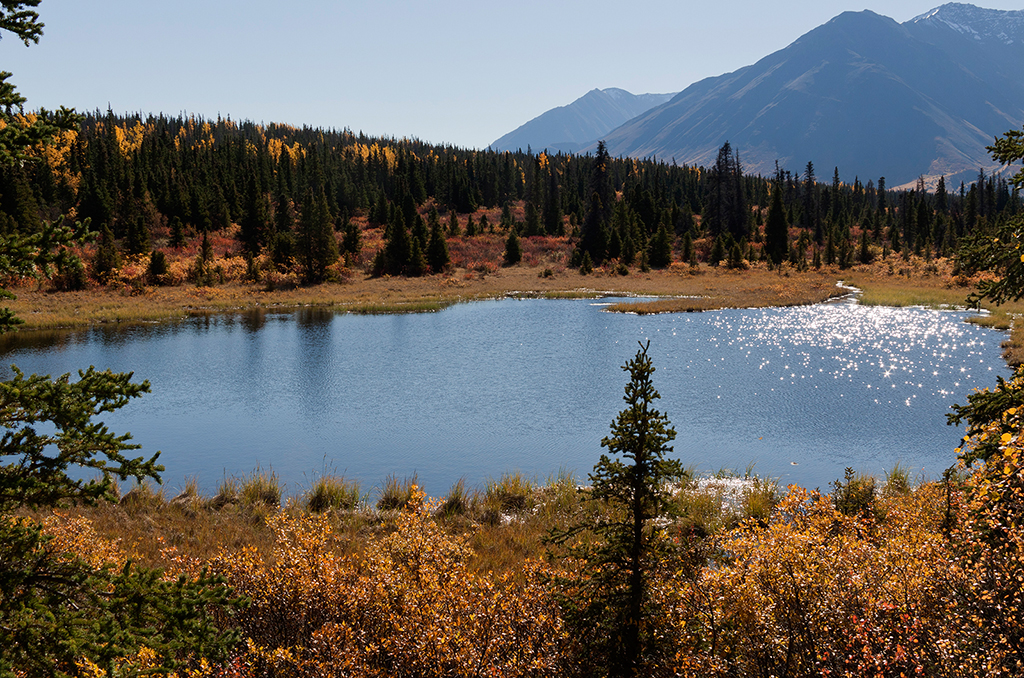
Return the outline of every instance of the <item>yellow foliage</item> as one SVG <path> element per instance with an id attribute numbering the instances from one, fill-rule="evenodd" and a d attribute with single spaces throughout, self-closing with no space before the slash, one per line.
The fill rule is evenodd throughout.
<path id="1" fill-rule="evenodd" d="M 146 132 L 149 131 L 141 122 L 136 121 L 134 126 L 130 128 L 118 126 L 114 126 L 114 133 L 118 147 L 123 157 L 127 158 L 136 152 L 142 145 Z"/>
<path id="2" fill-rule="evenodd" d="M 273 558 L 263 561 L 252 551 L 224 554 L 216 564 L 238 591 L 254 601 L 240 622 L 247 641 L 246 659 L 289 675 L 308 676 L 475 675 L 556 675 L 560 659 L 561 623 L 540 582 L 539 565 L 529 565 L 525 584 L 510 576 L 481 575 L 466 570 L 471 551 L 464 540 L 447 535 L 430 517 L 437 506 L 432 501 L 399 513 L 392 533 L 370 543 L 361 556 L 342 556 L 329 519 L 323 515 L 277 516 L 270 522 L 278 537 Z"/>
<path id="3" fill-rule="evenodd" d="M 111 541 L 100 536 L 93 527 L 92 521 L 82 516 L 59 512 L 55 512 L 42 521 L 43 533 L 52 539 L 47 544 L 47 548 L 50 552 L 63 555 L 76 556 L 84 560 L 94 567 L 99 568 L 106 564 L 112 564 L 116 567 L 121 567 L 133 556 L 121 547 L 119 541 Z"/>

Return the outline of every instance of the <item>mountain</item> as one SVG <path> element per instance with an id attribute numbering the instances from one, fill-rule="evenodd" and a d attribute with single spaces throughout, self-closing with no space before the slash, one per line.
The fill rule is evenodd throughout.
<path id="1" fill-rule="evenodd" d="M 954 3 L 941 6 L 903 24 L 869 11 L 843 13 L 784 48 L 741 70 L 696 82 L 674 97 L 579 147 L 591 152 L 602 137 L 612 155 L 669 158 L 692 165 L 711 165 L 725 140 L 739 152 L 745 171 L 770 175 L 776 164 L 798 172 L 811 160 L 822 177 L 838 166 L 844 180 L 886 178 L 890 187 L 913 182 L 923 174 L 930 182 L 945 174 L 947 183 L 975 178 L 979 169 L 998 170 L 985 148 L 997 136 L 1024 123 L 1024 11 L 1001 11 Z"/>
<path id="2" fill-rule="evenodd" d="M 569 105 L 549 110 L 493 142 L 491 148 L 498 151 L 525 149 L 529 146 L 538 151 L 543 150 L 574 152 L 582 145 L 594 141 L 616 127 L 650 109 L 671 99 L 674 94 L 645 94 L 635 95 L 619 88 L 593 89 Z"/>

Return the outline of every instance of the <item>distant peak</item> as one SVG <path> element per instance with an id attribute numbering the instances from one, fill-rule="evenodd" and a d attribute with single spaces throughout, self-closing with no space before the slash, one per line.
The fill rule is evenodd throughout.
<path id="1" fill-rule="evenodd" d="M 614 98 L 630 97 L 634 96 L 631 93 L 623 89 L 611 87 L 600 91 Z"/>
<path id="2" fill-rule="evenodd" d="M 918 16 L 907 22 L 915 24 L 924 23 L 941 24 L 958 33 L 976 40 L 994 39 L 1010 45 L 1016 40 L 1024 39 L 1024 10 L 1000 10 L 988 9 L 962 3 L 947 3 Z"/>

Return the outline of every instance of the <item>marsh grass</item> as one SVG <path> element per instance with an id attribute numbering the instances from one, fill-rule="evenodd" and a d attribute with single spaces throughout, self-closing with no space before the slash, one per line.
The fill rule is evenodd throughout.
<path id="1" fill-rule="evenodd" d="M 396 510 L 404 508 L 414 499 L 417 488 L 417 475 L 413 475 L 400 480 L 396 475 L 389 475 L 380 489 L 376 506 L 377 510 Z"/>
<path id="2" fill-rule="evenodd" d="M 272 470 L 266 471 L 258 466 L 251 474 L 241 479 L 240 484 L 239 499 L 242 504 L 251 508 L 277 508 L 281 506 L 283 488 L 276 473 Z"/>
<path id="3" fill-rule="evenodd" d="M 912 492 L 913 486 L 908 467 L 898 462 L 894 466 L 892 470 L 886 473 L 886 480 L 881 490 L 881 495 L 885 497 L 900 497 L 908 495 Z"/>
<path id="4" fill-rule="evenodd" d="M 355 510 L 360 504 L 361 497 L 359 484 L 355 481 L 351 481 L 339 476 L 327 475 L 321 475 L 316 479 L 304 498 L 304 504 L 307 510 L 314 513 L 319 513 L 330 510 Z"/>
<path id="5" fill-rule="evenodd" d="M 491 479 L 487 481 L 484 496 L 484 503 L 487 508 L 501 514 L 518 514 L 532 508 L 535 483 L 518 471 L 504 473 L 498 480 Z"/>
<path id="6" fill-rule="evenodd" d="M 354 482 L 326 474 L 300 497 L 287 498 L 273 473 L 257 469 L 248 476 L 224 478 L 213 498 L 202 496 L 194 479 L 189 479 L 174 499 L 167 501 L 161 491 L 148 483 L 131 489 L 120 502 L 72 509 L 91 520 L 98 533 L 118 542 L 142 565 L 167 568 L 169 562 L 210 563 L 226 550 L 234 552 L 249 548 L 262 558 L 271 558 L 275 535 L 270 526 L 274 515 L 314 513 L 322 506 L 350 505 L 360 495 Z M 433 517 L 445 531 L 466 540 L 473 552 L 467 566 L 474 571 L 506 572 L 520 578 L 525 559 L 558 558 L 559 551 L 548 539 L 553 532 L 583 523 L 595 523 L 607 514 L 608 506 L 589 499 L 589 494 L 576 475 L 563 469 L 540 483 L 515 470 L 487 482 L 482 490 L 471 489 L 461 479 L 435 504 Z M 756 476 L 750 469 L 745 472 L 722 471 L 709 477 L 688 476 L 674 491 L 675 516 L 665 517 L 669 533 L 700 540 L 732 528 L 751 518 L 764 525 L 783 496 L 776 480 Z M 376 511 L 363 501 L 352 510 L 321 510 L 338 538 L 331 546 L 341 554 L 360 552 L 368 544 L 393 532 L 403 512 L 422 505 L 415 476 L 403 478 L 392 475 L 381 486 Z M 877 495 L 888 501 L 910 484 L 909 476 L 903 466 L 896 466 Z M 854 474 L 851 489 L 876 481 Z M 597 539 L 593 534 L 583 534 L 582 541 Z M 873 501 L 860 498 L 859 504 L 871 506 Z M 884 510 L 880 501 L 874 510 Z M 277 497 L 275 505 L 265 503 Z"/>
<path id="7" fill-rule="evenodd" d="M 712 306 L 727 307 L 808 303 L 836 293 L 833 288 L 837 275 L 832 271 L 779 274 L 757 266 L 741 273 L 700 266 L 700 275 L 693 275 L 688 266 L 673 266 L 667 269 L 645 272 L 634 270 L 625 277 L 610 269 L 597 269 L 587 277 L 551 262 L 552 276 L 538 275 L 538 268 L 525 265 L 496 269 L 485 275 L 467 268 L 419 278 L 371 278 L 352 270 L 344 280 L 311 287 L 273 286 L 236 279 L 204 288 L 187 283 L 174 286 L 140 288 L 134 296 L 124 295 L 119 288 L 100 286 L 73 292 L 50 292 L 30 287 L 15 289 L 18 298 L 5 303 L 27 322 L 23 329 L 51 329 L 79 327 L 92 324 L 140 323 L 178 320 L 197 315 L 246 312 L 255 310 L 282 311 L 311 308 L 363 314 L 433 312 L 458 302 L 499 298 L 513 294 L 558 299 L 595 298 L 605 296 L 710 297 Z M 743 293 L 748 288 L 764 288 L 755 294 Z M 809 293 L 800 286 L 814 286 Z"/>
<path id="8" fill-rule="evenodd" d="M 118 504 L 130 512 L 143 512 L 163 506 L 165 502 L 164 490 L 155 488 L 153 483 L 148 480 L 135 484 L 127 493 L 120 497 Z"/>
<path id="9" fill-rule="evenodd" d="M 457 517 L 461 517 L 466 516 L 477 501 L 475 494 L 467 490 L 465 486 L 465 478 L 460 478 L 451 488 L 436 510 L 436 515 L 443 520 L 451 520 Z"/>
<path id="10" fill-rule="evenodd" d="M 383 303 L 359 303 L 340 307 L 340 309 L 355 315 L 384 315 L 418 313 L 429 313 L 441 311 L 452 305 L 455 301 L 445 300 L 422 300 L 418 301 Z"/>

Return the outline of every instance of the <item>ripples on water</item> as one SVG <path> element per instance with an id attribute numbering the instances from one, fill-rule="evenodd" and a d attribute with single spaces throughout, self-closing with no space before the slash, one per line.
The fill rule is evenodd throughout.
<path id="1" fill-rule="evenodd" d="M 440 494 L 462 476 L 471 486 L 511 468 L 544 478 L 562 468 L 587 474 L 602 451 L 598 443 L 620 408 L 627 375 L 619 368 L 636 352 L 637 342 L 650 339 L 662 409 L 677 427 L 676 456 L 699 470 L 742 469 L 753 463 L 756 472 L 823 489 L 848 466 L 881 476 L 898 461 L 929 478 L 951 465 L 959 431 L 945 425 L 945 413 L 976 386 L 988 386 L 1009 373 L 998 356 L 1001 334 L 961 322 L 965 314 L 838 303 L 785 309 L 755 309 L 639 317 L 602 312 L 605 301 L 508 300 L 459 305 L 435 314 L 369 317 L 339 316 L 316 312 L 212 318 L 171 325 L 63 334 L 34 344 L 25 337 L 4 356 L 27 372 L 59 374 L 92 364 L 101 369 L 130 370 L 152 382 L 153 392 L 106 419 L 114 431 L 130 430 L 147 450 L 163 449 L 167 483 L 174 487 L 191 474 L 210 492 L 224 475 L 245 473 L 258 464 L 274 467 L 295 493 L 323 468 L 360 479 L 367 490 L 390 474 L 417 474 L 429 493 Z"/>

